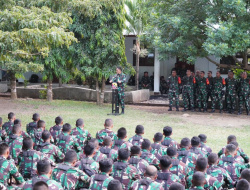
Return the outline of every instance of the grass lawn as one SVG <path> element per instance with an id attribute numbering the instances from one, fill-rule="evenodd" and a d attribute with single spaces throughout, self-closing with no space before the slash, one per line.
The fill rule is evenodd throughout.
<path id="1" fill-rule="evenodd" d="M 98 106 L 94 103 L 74 101 L 64 101 L 56 100 L 51 103 L 41 100 L 25 100 L 21 99 L 13 102 L 8 100 L 1 100 L 1 104 L 6 106 L 1 108 L 0 115 L 3 119 L 5 123 L 8 112 L 12 111 L 16 113 L 17 118 L 22 119 L 23 128 L 25 128 L 26 124 L 31 121 L 32 114 L 36 112 L 41 115 L 41 119 L 46 121 L 46 128 L 48 129 L 54 125 L 54 118 L 59 115 L 64 118 L 64 123 L 70 123 L 74 128 L 76 119 L 83 118 L 85 122 L 85 127 L 94 137 L 98 130 L 103 129 L 104 120 L 107 118 L 112 118 L 114 122 L 114 131 L 121 127 L 125 127 L 128 131 L 128 137 L 134 136 L 134 130 L 136 125 L 140 124 L 145 127 L 145 133 L 144 137 L 153 140 L 153 135 L 157 132 L 162 132 L 162 128 L 167 125 L 173 127 L 173 134 L 172 138 L 179 142 L 183 137 L 191 137 L 203 133 L 208 136 L 208 145 L 212 148 L 214 152 L 218 152 L 226 143 L 226 139 L 228 135 L 233 134 L 237 136 L 239 145 L 243 148 L 248 155 L 250 155 L 250 119 L 244 118 L 244 125 L 236 126 L 208 125 L 213 116 L 206 117 L 192 114 L 188 117 L 195 117 L 193 121 L 186 122 L 188 121 L 181 113 L 173 114 L 151 112 L 143 107 L 133 106 L 127 106 L 125 115 L 117 116 L 107 116 L 107 113 L 110 113 L 110 105 L 105 105 L 101 107 Z M 242 119 L 238 117 L 230 118 L 230 116 L 221 116 L 217 114 L 220 117 L 227 117 L 236 123 Z M 204 120 L 204 118 L 208 121 L 202 124 L 197 123 L 196 120 Z M 220 118 L 216 117 L 217 121 L 220 122 Z"/>

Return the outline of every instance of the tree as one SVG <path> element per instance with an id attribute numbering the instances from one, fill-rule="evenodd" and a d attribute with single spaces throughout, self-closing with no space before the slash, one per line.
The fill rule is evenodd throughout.
<path id="1" fill-rule="evenodd" d="M 249 24 L 250 19 L 249 0 L 226 0 L 228 1 L 220 0 L 216 1 L 204 0 L 182 0 L 176 1 L 172 0 L 168 1 L 152 0 L 150 3 L 150 9 L 153 12 L 150 17 L 150 24 L 147 28 L 147 37 L 158 50 L 161 58 L 176 56 L 188 61 L 190 63 L 194 63 L 198 57 L 206 58 L 220 68 L 240 68 L 250 70 L 250 68 L 247 62 L 248 50 L 250 45 Z M 218 58 L 232 56 L 238 65 L 219 64 L 216 60 L 211 59 L 210 55 L 214 55 Z M 236 58 L 236 54 L 241 54 L 242 60 Z"/>

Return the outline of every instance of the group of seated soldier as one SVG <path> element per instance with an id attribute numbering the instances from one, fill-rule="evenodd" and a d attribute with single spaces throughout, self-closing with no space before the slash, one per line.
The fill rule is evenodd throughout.
<path id="1" fill-rule="evenodd" d="M 106 119 L 104 123 L 104 129 L 97 132 L 94 139 L 85 127 L 83 119 L 76 119 L 76 127 L 72 129 L 71 125 L 63 122 L 63 118 L 59 116 L 55 118 L 55 126 L 51 127 L 50 130 L 46 130 L 46 123 L 40 119 L 39 113 L 33 114 L 33 121 L 26 126 L 26 133 L 23 129 L 21 120 L 16 118 L 15 114 L 11 112 L 8 116 L 9 121 L 2 125 L 2 118 L 0 118 L 1 137 L 0 150 L 0 189 L 27 189 L 44 190 L 51 189 L 55 190 L 60 189 L 74 190 L 72 189 L 111 190 L 159 190 L 165 190 L 204 189 L 208 190 L 217 189 L 224 189 L 249 190 L 250 176 L 249 163 L 249 159 L 237 142 L 236 136 L 232 135 L 228 136 L 226 145 L 217 153 L 214 153 L 211 148 L 207 145 L 207 137 L 204 133 L 190 139 L 186 137 L 179 143 L 172 138 L 173 133 L 172 128 L 168 126 L 164 127 L 162 132 L 158 132 L 154 135 L 152 144 L 149 139 L 144 138 L 144 127 L 138 124 L 135 129 L 135 135 L 127 140 L 127 130 L 123 127 L 114 132 L 114 125 L 112 119 Z"/>

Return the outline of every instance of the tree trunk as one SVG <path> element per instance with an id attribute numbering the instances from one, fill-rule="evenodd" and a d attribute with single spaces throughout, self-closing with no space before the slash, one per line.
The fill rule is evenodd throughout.
<path id="1" fill-rule="evenodd" d="M 96 93 L 97 97 L 97 102 L 96 102 L 98 106 L 100 103 L 100 97 L 99 93 L 100 95 L 99 90 L 99 82 L 97 77 L 96 79 L 96 91 L 97 95 Z"/>
<path id="2" fill-rule="evenodd" d="M 136 88 L 138 91 L 139 87 L 139 65 L 140 51 L 140 44 L 139 40 L 136 40 Z"/>
<path id="3" fill-rule="evenodd" d="M 247 69 L 248 67 L 248 61 L 247 50 L 242 53 L 243 58 L 242 62 L 244 69 Z"/>
<path id="4" fill-rule="evenodd" d="M 105 77 L 102 77 L 102 84 L 100 96 L 100 105 L 103 105 L 104 103 L 104 98 L 105 88 L 105 84 L 106 80 Z"/>
<path id="5" fill-rule="evenodd" d="M 59 87 L 62 87 L 62 80 L 63 79 L 59 78 Z"/>
<path id="6" fill-rule="evenodd" d="M 11 98 L 12 100 L 16 100 L 17 99 L 16 84 L 16 78 L 14 73 L 11 73 L 10 76 L 11 84 L 10 88 L 11 86 Z"/>
<path id="7" fill-rule="evenodd" d="M 53 100 L 52 84 L 52 80 L 48 79 L 47 82 L 47 101 L 49 101 L 49 102 Z"/>

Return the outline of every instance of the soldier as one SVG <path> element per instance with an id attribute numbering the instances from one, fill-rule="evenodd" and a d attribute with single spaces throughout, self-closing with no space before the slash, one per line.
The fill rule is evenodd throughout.
<path id="1" fill-rule="evenodd" d="M 127 138 L 127 132 L 126 128 L 122 127 L 119 129 L 118 129 L 117 133 L 117 137 L 118 139 L 114 141 L 113 146 L 112 144 L 112 149 L 119 150 L 117 149 L 124 148 L 128 148 L 130 151 L 130 149 L 133 145 L 129 142 L 124 140 Z"/>
<path id="2" fill-rule="evenodd" d="M 206 144 L 207 142 L 207 136 L 205 134 L 201 134 L 198 136 L 200 139 L 200 143 L 201 141 L 200 147 L 202 151 L 203 152 L 205 152 L 203 153 L 207 155 L 208 156 L 211 152 L 212 154 L 212 149 Z"/>
<path id="3" fill-rule="evenodd" d="M 35 148 L 36 149 L 38 145 L 41 145 L 39 144 L 43 143 L 42 138 L 42 134 L 45 129 L 46 125 L 45 127 L 45 122 L 43 120 L 39 120 L 37 124 L 37 129 L 34 129 L 34 136 L 31 136 L 32 139 L 35 144 L 34 146 Z"/>
<path id="4" fill-rule="evenodd" d="M 185 75 L 182 80 L 183 91 L 182 89 L 183 100 L 184 108 L 183 110 L 184 112 L 187 111 L 188 107 L 193 111 L 194 111 L 194 84 L 196 83 L 195 79 L 191 76 L 191 72 L 189 68 L 186 73 L 186 77 Z"/>
<path id="5" fill-rule="evenodd" d="M 104 137 L 108 136 L 111 137 L 112 141 L 117 140 L 117 136 L 116 135 L 112 130 L 114 126 L 113 124 L 113 120 L 111 119 L 106 119 L 104 125 L 104 129 L 101 130 L 97 132 L 96 137 L 96 138 L 99 142 L 100 146 L 102 146 L 103 141 Z"/>
<path id="6" fill-rule="evenodd" d="M 54 180 L 50 179 L 50 178 L 52 171 L 51 166 L 48 160 L 42 160 L 37 163 L 37 173 L 38 175 L 33 177 L 32 179 L 27 181 L 24 186 L 23 189 L 28 190 L 32 190 L 34 186 L 34 184 L 40 181 L 42 181 L 46 183 L 48 185 L 49 189 L 58 190 L 63 190 L 63 189 L 60 183 L 59 183 Z"/>
<path id="7" fill-rule="evenodd" d="M 174 98 L 175 98 L 176 110 L 177 111 L 179 111 L 179 93 L 180 95 L 179 88 L 180 83 L 181 85 L 181 81 L 180 77 L 178 77 L 176 72 L 174 69 L 172 72 L 172 76 L 169 77 L 167 81 L 167 83 L 169 87 L 169 95 L 168 93 L 169 99 L 169 107 L 168 111 L 172 111 L 173 99 Z"/>
<path id="8" fill-rule="evenodd" d="M 150 85 L 151 83 L 149 75 L 148 77 L 148 72 L 146 72 L 148 71 L 144 72 L 144 75 L 141 79 L 141 85 L 142 89 L 150 89 Z"/>
<path id="9" fill-rule="evenodd" d="M 9 146 L 5 143 L 0 143 L 0 176 L 1 174 L 0 183 L 1 183 L 5 186 L 8 187 L 8 183 L 10 182 L 9 186 L 13 185 L 11 184 L 12 180 L 12 176 L 14 178 L 17 184 L 17 185 L 22 186 L 24 183 L 25 182 L 22 176 L 18 171 L 17 167 L 16 167 L 14 162 L 12 159 L 8 160 L 7 159 L 9 156 Z M 11 188 L 12 187 L 8 188 L 11 189 Z"/>
<path id="10" fill-rule="evenodd" d="M 112 168 L 113 162 L 109 159 L 104 159 L 99 162 L 99 167 L 100 173 L 98 174 L 93 175 L 90 180 L 90 185 L 89 189 L 94 190 L 98 190 L 107 189 L 108 186 L 111 180 L 112 181 L 113 179 L 114 178 L 108 175 L 112 172 Z"/>
<path id="11" fill-rule="evenodd" d="M 234 77 L 234 73 L 231 71 L 229 71 L 228 74 L 228 79 L 227 77 L 225 81 L 226 83 L 226 95 L 225 95 L 227 106 L 228 113 L 234 114 L 234 113 L 236 109 L 236 98 L 237 88 L 237 84 L 238 84 L 236 79 Z"/>
<path id="12" fill-rule="evenodd" d="M 178 148 L 178 143 L 174 140 L 171 138 L 172 134 L 172 127 L 166 126 L 163 128 L 163 134 L 165 137 L 162 143 L 163 146 L 169 147 L 174 146 L 176 148 Z"/>
<path id="13" fill-rule="evenodd" d="M 204 186 L 206 183 L 206 181 L 205 176 L 203 172 L 195 172 L 192 179 L 192 188 L 189 190 L 204 190 Z"/>
<path id="14" fill-rule="evenodd" d="M 46 185 L 48 184 L 42 181 L 38 181 L 40 182 L 36 182 L 33 187 L 33 190 L 50 190 L 48 185 Z"/>
<path id="15" fill-rule="evenodd" d="M 8 113 L 8 117 L 9 121 L 4 123 L 4 126 L 3 124 L 2 129 L 6 131 L 7 135 L 11 135 L 10 134 L 12 130 L 12 128 L 14 124 L 14 122 L 16 118 L 15 114 L 13 112 L 9 112 L 11 113 Z"/>
<path id="16" fill-rule="evenodd" d="M 149 165 L 147 161 L 141 158 L 140 159 L 141 154 L 141 150 L 139 146 L 132 146 L 130 152 L 131 150 L 131 155 L 129 160 L 129 164 L 130 164 L 136 168 L 139 175 L 141 175 L 142 178 L 145 172 L 148 165 Z"/>
<path id="17" fill-rule="evenodd" d="M 111 83 L 117 83 L 118 89 L 118 102 L 117 106 L 119 107 L 119 103 L 121 106 L 122 110 L 121 114 L 124 114 L 125 105 L 124 101 L 125 93 L 124 94 L 125 89 L 126 75 L 122 73 L 122 69 L 121 67 L 117 67 L 116 69 L 116 73 L 117 73 L 115 77 L 114 76 L 110 82 Z"/>
<path id="18" fill-rule="evenodd" d="M 198 104 L 199 112 L 201 112 L 201 108 L 203 107 L 203 112 L 207 112 L 207 85 L 209 85 L 209 80 L 204 77 L 205 72 L 203 71 L 200 72 L 200 77 L 198 78 L 196 82 L 197 82 L 198 99 Z"/>
<path id="19" fill-rule="evenodd" d="M 123 190 L 122 185 L 119 180 L 113 180 L 109 182 L 107 190 Z"/>
<path id="20" fill-rule="evenodd" d="M 235 161 L 241 165 L 244 165 L 245 163 L 244 159 L 239 155 L 235 154 L 237 155 L 234 155 L 234 157 Z M 236 152 L 238 152 L 239 148 L 239 146 L 237 142 L 235 141 L 231 142 L 228 144 L 232 144 L 236 146 Z M 221 157 L 225 156 L 224 153 Z"/>
<path id="21" fill-rule="evenodd" d="M 46 131 L 43 131 L 42 136 L 43 143 L 40 143 L 37 147 L 37 151 L 39 151 L 45 154 L 48 158 L 57 163 L 61 163 L 63 160 L 65 156 L 63 152 L 56 146 L 55 145 L 50 143 L 52 137 L 49 131 L 48 130 L 44 130 Z"/>
<path id="22" fill-rule="evenodd" d="M 128 149 L 119 149 L 118 152 L 118 161 L 113 164 L 112 174 L 113 178 L 118 180 L 122 183 L 123 189 L 128 190 L 130 187 L 133 181 L 136 180 L 137 174 L 138 174 L 136 168 L 128 163 L 130 153 Z"/>
<path id="23" fill-rule="evenodd" d="M 211 101 L 213 100 L 212 93 L 212 81 L 213 83 L 212 71 L 208 71 L 207 76 L 208 81 L 209 79 L 209 85 L 207 85 L 207 104 L 209 100 L 210 97 Z"/>
<path id="24" fill-rule="evenodd" d="M 168 92 L 168 88 L 169 88 L 167 83 L 163 75 L 162 77 L 161 75 L 160 80 L 160 90 L 161 94 L 167 94 Z"/>
<path id="25" fill-rule="evenodd" d="M 100 152 L 100 148 L 98 140 L 94 138 L 93 137 L 90 141 L 89 139 L 89 143 L 93 143 L 95 146 L 95 152 L 96 152 L 93 158 L 96 162 L 98 162 L 103 159 L 107 158 L 108 157 L 104 154 Z"/>
<path id="26" fill-rule="evenodd" d="M 195 73 L 195 77 L 194 75 L 196 83 L 194 85 L 194 105 L 196 109 L 198 106 L 198 88 L 197 81 L 199 80 L 200 76 L 200 72 L 198 69 Z"/>
<path id="27" fill-rule="evenodd" d="M 200 138 L 196 136 L 194 136 L 191 140 L 191 145 L 190 152 L 194 153 L 195 154 L 199 157 L 206 157 L 206 154 L 203 153 L 199 147 L 200 147 Z"/>
<path id="28" fill-rule="evenodd" d="M 164 190 L 161 183 L 156 182 L 155 180 L 157 177 L 157 168 L 149 165 L 146 169 L 146 171 L 144 175 L 144 179 L 138 180 L 134 182 L 133 183 L 130 189 L 133 190 L 148 190 L 155 189 Z"/>
<path id="29" fill-rule="evenodd" d="M 178 176 L 174 174 L 173 174 L 168 170 L 170 169 L 172 165 L 172 161 L 170 157 L 168 156 L 162 156 L 160 160 L 160 166 L 159 164 L 160 170 L 158 173 L 158 175 L 156 181 L 160 183 L 161 183 L 164 188 L 164 189 L 168 189 L 170 186 L 172 184 L 177 182 L 180 183 L 180 180 Z"/>
<path id="30" fill-rule="evenodd" d="M 247 78 L 247 74 L 248 73 L 244 72 L 242 74 L 241 80 L 240 78 L 238 85 L 239 95 L 239 110 L 238 115 L 241 115 L 242 113 L 243 106 L 245 103 L 246 111 L 247 115 L 250 115 L 249 110 L 250 109 L 249 106 L 249 102 L 250 86 L 250 79 Z"/>
<path id="31" fill-rule="evenodd" d="M 236 186 L 236 190 L 249 190 L 250 186 L 249 182 L 247 180 L 243 179 L 239 181 Z"/>
<path id="32" fill-rule="evenodd" d="M 55 118 L 55 123 L 56 125 L 50 128 L 49 132 L 50 132 L 53 138 L 53 141 L 56 145 L 56 139 L 57 137 L 61 132 L 63 124 L 63 118 L 59 116 Z"/>
<path id="33" fill-rule="evenodd" d="M 159 161 L 155 156 L 154 154 L 150 153 L 151 149 L 151 144 L 150 140 L 146 139 L 144 139 L 141 146 L 142 151 L 141 158 L 145 160 L 151 165 L 153 165 L 157 167 L 159 165 Z"/>
<path id="34" fill-rule="evenodd" d="M 171 184 L 171 186 L 169 188 L 169 190 L 185 190 L 185 187 L 179 183 L 175 183 Z"/>
<path id="35" fill-rule="evenodd" d="M 33 122 L 29 122 L 31 123 L 27 124 L 26 129 L 27 133 L 31 136 L 34 136 L 34 129 L 37 129 L 37 123 L 40 119 L 40 115 L 38 113 L 34 113 L 36 114 L 33 114 L 32 118 Z"/>
<path id="36" fill-rule="evenodd" d="M 85 141 L 90 138 L 91 138 L 91 135 L 88 130 L 84 129 L 84 123 L 83 118 L 82 120 L 81 118 L 76 121 L 76 126 L 71 132 L 71 136 L 74 136 L 81 148 L 82 147 L 83 149 Z"/>
<path id="37" fill-rule="evenodd" d="M 128 140 L 132 145 L 141 146 L 141 145 L 143 141 L 143 136 L 141 135 L 144 135 L 144 127 L 141 125 L 137 125 L 135 131 L 136 135 L 132 137 Z"/>
<path id="38" fill-rule="evenodd" d="M 241 173 L 240 179 L 246 179 L 250 184 L 250 169 L 244 169 Z"/>
<path id="39" fill-rule="evenodd" d="M 21 135 L 23 138 L 28 137 L 30 137 L 28 133 L 22 130 L 21 131 Z M 17 124 L 21 126 L 22 129 L 22 124 L 20 119 L 15 119 L 14 124 L 15 126 Z M 12 130 L 11 133 L 9 135 L 13 134 L 12 133 Z"/>
<path id="40" fill-rule="evenodd" d="M 58 182 L 59 182 L 64 189 L 73 190 L 83 187 L 80 185 L 89 184 L 89 177 L 82 171 L 75 167 L 74 167 L 77 161 L 77 153 L 73 150 L 69 150 L 65 155 L 64 163 L 63 164 L 59 164 L 53 171 L 51 176 L 51 180 L 52 179 Z"/>
<path id="41" fill-rule="evenodd" d="M 6 131 L 3 129 L 2 128 L 2 119 L 0 116 L 0 142 L 4 142 L 7 135 Z"/>
<path id="42" fill-rule="evenodd" d="M 100 152 L 104 154 L 114 162 L 117 161 L 118 153 L 118 151 L 114 149 L 111 149 L 112 145 L 112 139 L 108 136 L 106 137 L 105 137 L 103 141 L 103 145 L 100 149 Z"/>
<path id="43" fill-rule="evenodd" d="M 211 106 L 212 110 L 211 113 L 214 113 L 215 112 L 216 102 L 219 104 L 220 112 L 221 114 L 223 110 L 223 101 L 222 97 L 223 99 L 222 89 L 223 89 L 225 85 L 225 81 L 221 76 L 220 72 L 218 70 L 216 73 L 216 77 L 213 78 L 212 83 L 212 97 L 213 95 L 212 102 L 212 108 Z"/>
<path id="44" fill-rule="evenodd" d="M 163 134 L 159 132 L 155 134 L 153 140 L 155 142 L 151 144 L 152 150 L 151 148 L 151 153 L 155 155 L 157 159 L 160 159 L 161 155 L 162 156 L 159 152 L 159 151 L 162 152 L 166 151 L 167 147 L 165 147 L 161 144 L 163 140 Z M 165 150 L 162 150 L 163 149 Z"/>

